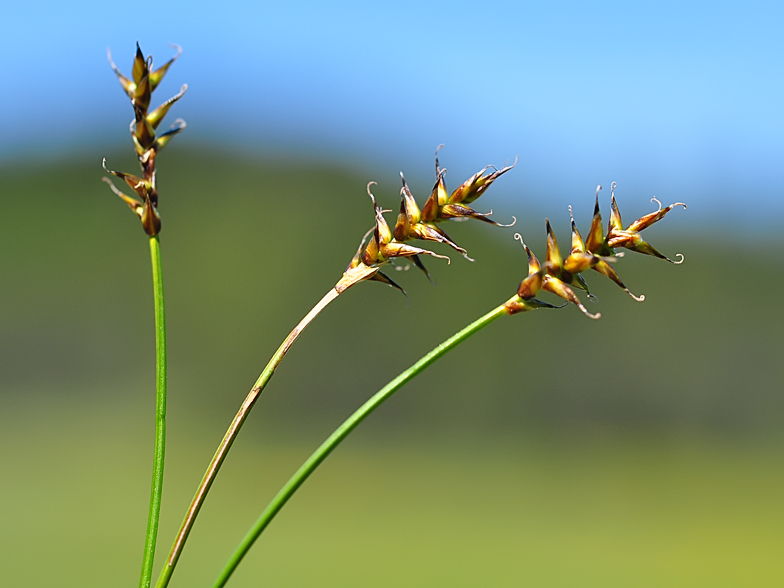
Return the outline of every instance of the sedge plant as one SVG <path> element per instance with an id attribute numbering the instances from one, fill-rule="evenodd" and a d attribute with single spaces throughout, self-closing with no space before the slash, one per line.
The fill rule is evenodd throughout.
<path id="1" fill-rule="evenodd" d="M 572 215 L 571 224 L 572 231 L 570 253 L 564 260 L 549 222 L 546 221 L 547 246 L 545 263 L 541 264 L 518 232 L 514 236 L 524 247 L 528 260 L 528 275 L 524 278 L 513 296 L 441 343 L 378 391 L 341 424 L 310 456 L 276 494 L 237 546 L 214 583 L 213 588 L 223 587 L 255 542 L 291 497 L 337 446 L 370 414 L 405 384 L 446 353 L 500 317 L 509 316 L 542 308 L 561 308 L 536 298 L 541 291 L 550 292 L 575 305 L 589 318 L 598 319 L 601 315 L 589 313 L 571 287 L 576 286 L 590 295 L 583 273 L 589 270 L 594 270 L 609 278 L 636 300 L 642 302 L 645 296 L 636 296 L 630 292 L 609 264 L 622 255 L 616 248 L 624 248 L 657 257 L 679 265 L 683 260 L 682 254 L 677 262 L 664 256 L 642 238 L 640 232 L 662 218 L 676 206 L 687 207 L 679 202 L 663 208 L 658 200 L 659 209 L 636 220 L 624 230 L 614 193 L 615 182 L 611 194 L 611 214 L 607 235 L 603 233 L 598 195 L 601 186 L 597 187 L 594 214 L 587 240 L 583 240 Z"/>
<path id="2" fill-rule="evenodd" d="M 578 307 L 586 316 L 597 320 L 601 315 L 589 313 L 573 289 L 580 289 L 592 297 L 583 274 L 591 269 L 609 278 L 638 302 L 645 298 L 632 294 L 612 267 L 623 248 L 678 263 L 661 254 L 641 237 L 640 232 L 663 218 L 674 206 L 686 206 L 679 202 L 644 216 L 624 228 L 612 184 L 611 213 L 606 235 L 603 230 L 597 189 L 593 219 L 585 240 L 581 235 L 572 216 L 570 253 L 563 258 L 550 224 L 546 220 L 546 261 L 542 265 L 518 232 L 514 237 L 522 243 L 528 257 L 528 273 L 513 296 L 440 344 L 376 393 L 326 439 L 280 490 L 242 540 L 214 583 L 223 586 L 261 533 L 312 472 L 359 423 L 404 384 L 458 344 L 502 316 L 513 315 L 541 308 L 561 308 L 536 297 L 542 292 L 549 292 Z M 205 498 L 248 415 L 291 346 L 313 319 L 343 292 L 363 281 L 377 281 L 406 293 L 381 268 L 408 260 L 431 278 L 421 258 L 428 256 L 451 262 L 449 257 L 409 243 L 414 240 L 442 243 L 472 262 L 466 249 L 458 245 L 443 229 L 444 222 L 471 218 L 500 227 L 509 227 L 468 206 L 482 195 L 495 180 L 513 168 L 516 163 L 500 169 L 487 165 L 449 194 L 445 182 L 446 170 L 439 166 L 438 147 L 435 160 L 436 181 L 424 205 L 420 209 L 402 173 L 401 204 L 395 223 L 390 226 L 375 198 L 368 183 L 367 193 L 371 200 L 375 219 L 373 227 L 366 233 L 340 279 L 286 337 L 254 383 L 215 452 L 189 506 L 156 584 L 160 588 L 167 587 Z M 145 58 L 137 43 L 131 78 L 122 75 L 109 56 L 110 64 L 133 106 L 134 118 L 130 128 L 142 176 L 109 170 L 104 159 L 104 170 L 124 181 L 136 194 L 130 197 L 103 178 L 140 220 L 149 240 L 152 259 L 155 312 L 156 356 L 156 387 L 155 436 L 152 486 L 140 586 L 150 587 L 162 492 L 165 448 L 166 384 L 165 317 L 159 234 L 161 228 L 156 180 L 156 156 L 186 124 L 178 119 L 168 131 L 158 134 L 157 129 L 170 108 L 188 90 L 185 84 L 179 93 L 150 112 L 151 95 L 181 51 L 158 69 L 153 69 L 152 57 Z"/>
<path id="3" fill-rule="evenodd" d="M 166 427 L 167 377 L 165 308 L 160 242 L 161 219 L 158 210 L 158 194 L 156 176 L 156 159 L 158 154 L 174 136 L 186 126 L 179 118 L 168 131 L 158 134 L 157 129 L 170 108 L 187 91 L 187 85 L 183 85 L 180 92 L 150 112 L 151 95 L 180 53 L 178 46 L 177 54 L 160 68 L 153 69 L 152 57 L 145 58 L 137 42 L 131 78 L 125 77 L 115 65 L 109 52 L 109 61 L 123 89 L 130 99 L 134 114 L 130 129 L 141 171 L 141 176 L 111 170 L 107 168 L 105 158 L 102 165 L 106 171 L 124 181 L 134 192 L 134 196 L 127 195 L 116 187 L 109 178 L 104 178 L 111 188 L 130 208 L 139 219 L 148 238 L 151 253 L 154 296 L 155 334 L 156 348 L 156 398 L 154 454 L 151 493 L 140 583 L 140 588 L 148 588 L 151 582 L 163 487 Z"/>

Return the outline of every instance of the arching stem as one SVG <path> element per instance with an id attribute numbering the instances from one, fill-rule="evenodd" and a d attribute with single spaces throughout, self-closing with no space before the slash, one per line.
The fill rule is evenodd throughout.
<path id="1" fill-rule="evenodd" d="M 252 408 L 283 358 L 296 339 L 312 320 L 331 302 L 339 295 L 338 289 L 332 288 L 300 322 L 290 333 L 272 357 L 254 384 L 231 423 L 209 465 L 190 505 L 177 535 L 156 586 L 160 588 L 167 586 L 197 516 L 227 454 Z"/>
<path id="2" fill-rule="evenodd" d="M 494 309 L 442 343 L 382 388 L 338 427 L 304 463 L 275 496 L 242 540 L 214 583 L 213 588 L 223 587 L 256 540 L 289 499 L 326 458 L 351 432 L 356 426 L 406 383 L 451 349 L 501 316 L 509 313 L 505 304 Z"/>

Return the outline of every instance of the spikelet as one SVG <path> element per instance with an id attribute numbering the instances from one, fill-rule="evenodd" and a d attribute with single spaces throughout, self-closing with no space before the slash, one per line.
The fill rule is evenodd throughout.
<path id="1" fill-rule="evenodd" d="M 132 138 L 142 171 L 141 177 L 107 169 L 104 158 L 103 165 L 105 171 L 125 181 L 135 192 L 136 196 L 128 196 L 115 187 L 111 180 L 104 178 L 111 188 L 131 209 L 140 219 L 145 232 L 151 236 L 157 235 L 161 227 L 161 221 L 158 211 L 158 195 L 156 183 L 155 157 L 165 147 L 173 137 L 185 128 L 185 122 L 178 118 L 169 130 L 157 134 L 158 127 L 173 104 L 181 98 L 187 90 L 187 85 L 183 85 L 179 93 L 162 104 L 150 113 L 149 109 L 152 93 L 157 87 L 171 65 L 181 55 L 181 49 L 177 46 L 173 46 L 177 52 L 173 58 L 155 71 L 152 67 L 152 56 L 145 59 L 138 42 L 130 79 L 124 76 L 115 65 L 109 51 L 108 58 L 111 66 L 124 90 L 130 99 L 134 114 L 134 119 L 130 127 Z"/>

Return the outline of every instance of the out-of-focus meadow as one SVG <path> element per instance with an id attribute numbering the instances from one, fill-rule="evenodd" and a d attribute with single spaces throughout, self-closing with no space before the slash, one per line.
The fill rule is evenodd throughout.
<path id="1" fill-rule="evenodd" d="M 275 520 L 231 581 L 233 586 L 779 586 L 784 575 L 784 469 L 781 290 L 784 285 L 780 240 L 750 240 L 694 227 L 694 211 L 677 209 L 644 236 L 664 254 L 687 256 L 681 267 L 629 252 L 615 267 L 631 290 L 648 298 L 640 305 L 599 274 L 587 276 L 599 300 L 588 308 L 604 317 L 592 322 L 572 307 L 502 318 L 446 356 L 371 416 L 323 465 Z M 90 152 L 48 166 L 0 168 L 4 195 L 0 293 L 0 445 L 2 453 L 0 555 L 3 585 L 60 587 L 128 584 L 138 574 L 148 500 L 154 405 L 152 303 L 148 247 L 138 222 L 101 181 L 100 154 Z M 158 164 L 170 362 L 167 465 L 157 570 L 215 446 L 258 373 L 290 329 L 338 279 L 373 217 L 364 184 L 381 179 L 375 193 L 384 207 L 398 210 L 396 170 L 356 170 L 179 148 L 163 153 Z M 172 581 L 172 587 L 210 583 L 230 552 L 276 490 L 329 432 L 373 392 L 443 339 L 512 295 L 527 270 L 524 252 L 511 236 L 520 230 L 537 253 L 544 256 L 544 222 L 529 210 L 546 208 L 548 193 L 509 193 L 502 177 L 475 205 L 503 222 L 518 216 L 516 228 L 500 229 L 476 222 L 456 224 L 448 231 L 476 260 L 426 260 L 434 285 L 415 269 L 392 274 L 411 298 L 377 283 L 360 283 L 326 309 L 293 347 L 249 419 L 206 504 Z M 622 184 L 616 192 L 626 222 L 652 210 L 648 195 Z M 420 204 L 432 188 L 431 161 L 405 172 Z M 593 205 L 592 185 L 571 196 L 578 227 L 587 232 Z M 567 210 L 550 210 L 549 216 L 564 250 L 569 242 Z M 109 167 L 131 171 L 136 163 L 127 152 L 108 155 Z M 448 186 L 454 188 L 487 161 L 471 169 L 449 171 Z M 609 189 L 600 198 L 607 219 Z"/>

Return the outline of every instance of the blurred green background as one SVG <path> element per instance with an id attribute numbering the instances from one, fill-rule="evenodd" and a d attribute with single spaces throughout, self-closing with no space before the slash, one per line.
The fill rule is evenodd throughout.
<path id="1" fill-rule="evenodd" d="M 745 236 L 696 224 L 694 208 L 674 211 L 644 236 L 664 254 L 687 256 L 681 267 L 630 252 L 615 268 L 633 292 L 648 296 L 640 305 L 598 274 L 588 276 L 602 320 L 589 321 L 573 307 L 501 319 L 443 358 L 370 417 L 321 467 L 272 524 L 231 581 L 232 586 L 780 586 L 784 575 L 784 540 L 781 333 L 783 321 L 781 234 Z M 113 153 L 78 151 L 41 165 L 4 164 L 0 298 L 0 446 L 2 453 L 0 553 L 3 586 L 131 586 L 140 566 L 151 470 L 154 394 L 152 293 L 147 242 L 137 220 L 100 180 L 102 155 L 113 169 L 135 170 L 131 148 Z M 158 160 L 170 361 L 167 465 L 157 571 L 206 464 L 249 387 L 286 334 L 338 279 L 373 217 L 364 184 L 378 179 L 377 196 L 384 207 L 398 209 L 396 169 L 317 164 L 177 144 Z M 412 299 L 378 283 L 359 284 L 326 309 L 293 347 L 249 419 L 206 503 L 171 586 L 209 585 L 235 545 L 275 492 L 324 437 L 373 392 L 443 339 L 510 296 L 527 270 L 524 252 L 511 236 L 519 229 L 540 257 L 544 255 L 544 219 L 528 212 L 547 207 L 547 194 L 511 192 L 503 177 L 475 205 L 503 221 L 518 216 L 514 230 L 469 221 L 448 230 L 477 262 L 429 260 L 434 286 L 415 269 L 393 274 Z M 626 222 L 652 210 L 648 195 L 623 185 L 616 194 Z M 421 204 L 432 186 L 432 162 L 404 171 Z M 582 232 L 589 227 L 593 192 L 570 196 Z M 564 250 L 568 247 L 568 212 L 547 211 Z M 487 161 L 471 169 L 449 171 L 450 190 Z M 607 218 L 609 193 L 601 201 Z"/>

